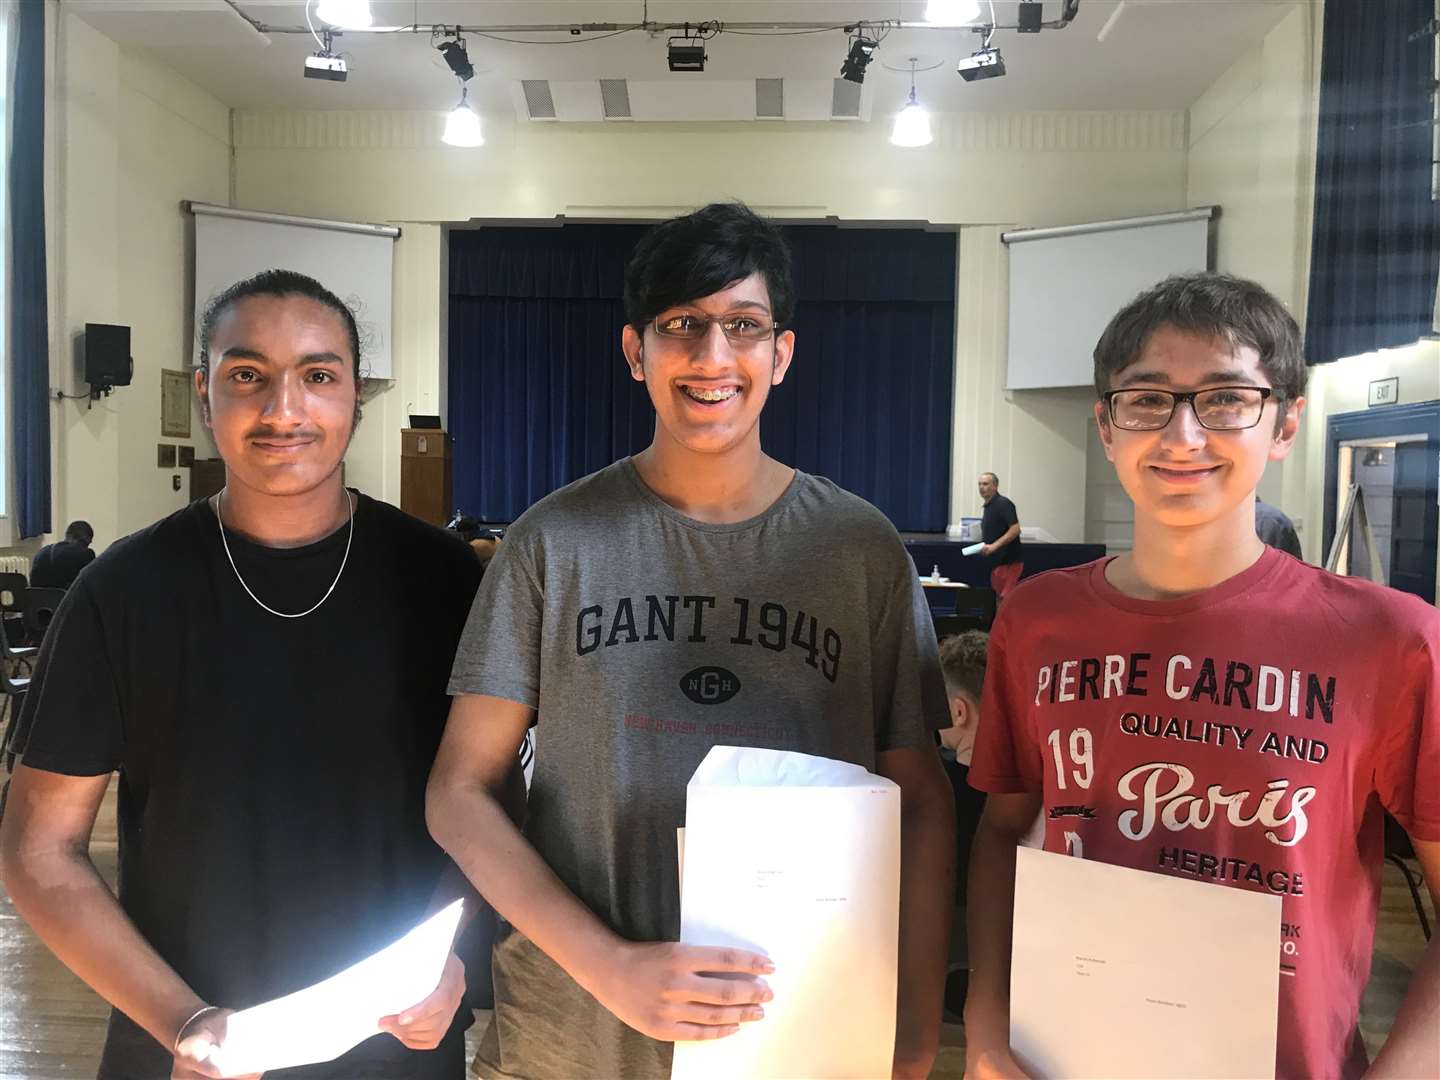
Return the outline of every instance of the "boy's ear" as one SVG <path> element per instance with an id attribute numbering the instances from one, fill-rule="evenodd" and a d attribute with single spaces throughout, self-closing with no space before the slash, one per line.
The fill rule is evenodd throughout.
<path id="1" fill-rule="evenodd" d="M 1292 452 L 1300 431 L 1300 420 L 1306 400 L 1303 396 L 1285 404 L 1276 429 L 1273 442 L 1268 454 L 1269 460 L 1283 460 Z"/>
<path id="2" fill-rule="evenodd" d="M 632 326 L 627 323 L 622 330 L 622 352 L 632 379 L 642 382 L 645 380 L 643 362 L 643 340 L 641 336 Z"/>
<path id="3" fill-rule="evenodd" d="M 1113 462 L 1112 445 L 1113 433 L 1109 423 L 1108 414 L 1104 400 L 1100 400 L 1095 403 L 1093 411 L 1097 425 L 1099 437 L 1102 443 L 1107 459 Z"/>
<path id="4" fill-rule="evenodd" d="M 201 411 L 203 421 L 207 427 L 212 426 L 210 405 L 208 395 L 207 375 L 205 367 L 196 367 L 194 374 L 194 384 Z"/>

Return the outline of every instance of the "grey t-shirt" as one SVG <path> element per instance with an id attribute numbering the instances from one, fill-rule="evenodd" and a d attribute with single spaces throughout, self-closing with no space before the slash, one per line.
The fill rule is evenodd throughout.
<path id="1" fill-rule="evenodd" d="M 536 709 L 539 735 L 525 834 L 556 875 L 600 918 L 630 941 L 678 940 L 680 918 L 676 829 L 684 823 L 686 783 L 711 746 L 726 744 L 793 750 L 849 761 L 872 769 L 885 749 L 934 747 L 932 731 L 950 723 L 933 628 L 916 570 L 893 527 L 875 508 L 826 480 L 799 472 L 777 503 L 755 518 L 732 524 L 704 524 L 681 515 L 647 488 L 627 458 L 537 502 L 508 532 L 484 578 L 457 654 L 449 690 L 514 700 Z M 625 1026 L 521 934 L 503 931 L 494 955 L 495 1020 L 478 1053 L 482 1075 L 501 1078 L 668 1077 L 672 1049 Z"/>

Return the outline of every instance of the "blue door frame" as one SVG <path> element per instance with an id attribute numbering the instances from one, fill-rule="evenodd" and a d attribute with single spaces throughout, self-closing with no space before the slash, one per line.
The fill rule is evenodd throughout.
<path id="1" fill-rule="evenodd" d="M 1425 434 L 1428 462 L 1425 489 L 1426 506 L 1434 511 L 1440 501 L 1440 400 L 1413 404 L 1378 407 L 1356 412 L 1336 414 L 1327 418 L 1324 503 L 1324 542 L 1322 558 L 1328 553 L 1336 531 L 1338 508 L 1336 487 L 1340 444 L 1346 441 L 1418 434 Z M 1422 564 L 1428 567 L 1428 575 L 1415 592 L 1428 602 L 1435 603 L 1435 570 L 1439 511 L 1429 514 L 1425 537 L 1427 557 L 1422 557 Z"/>

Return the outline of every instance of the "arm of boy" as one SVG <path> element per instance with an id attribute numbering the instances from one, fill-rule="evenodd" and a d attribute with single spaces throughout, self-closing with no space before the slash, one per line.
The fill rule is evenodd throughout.
<path id="1" fill-rule="evenodd" d="M 23 762 L 16 768 L 0 834 L 0 876 L 18 912 L 57 958 L 108 1002 L 131 1018 L 175 1056 L 174 1077 L 213 1077 L 221 1075 L 198 1056 L 182 1052 L 179 1036 L 202 1018 L 211 1022 L 207 1046 L 224 1040 L 221 1010 L 211 1010 L 142 937 L 90 860 L 88 852 L 93 825 L 110 777 L 65 775 L 28 767 Z"/>
<path id="2" fill-rule="evenodd" d="M 716 1038 L 736 1033 L 739 1023 L 763 1018 L 762 1002 L 770 1000 L 770 989 L 759 976 L 774 970 L 766 956 L 740 950 L 662 942 L 637 943 L 622 939 L 582 904 L 545 863 L 504 810 L 499 798 L 533 714 L 531 707 L 482 694 L 456 696 L 427 790 L 427 821 L 436 840 L 499 913 L 623 1022 L 653 1039 L 668 1041 Z M 747 975 L 743 980 L 715 976 L 726 974 Z"/>
<path id="3" fill-rule="evenodd" d="M 993 1078 L 1025 1077 L 1023 1070 L 1014 1062 L 1009 1049 L 1009 998 L 1016 849 L 1040 812 L 1042 798 L 1039 793 L 999 794 L 989 794 L 972 847 L 968 884 L 968 935 L 971 972 L 965 1012 L 967 1043 L 967 1076 Z"/>
<path id="4" fill-rule="evenodd" d="M 948 942 L 954 896 L 955 816 L 952 791 L 933 749 L 904 749 L 880 752 L 877 771 L 901 787 L 901 873 L 897 1032 L 893 1072 L 895 1079 L 928 1076 L 938 1050 Z"/>
<path id="5" fill-rule="evenodd" d="M 1367 1080 L 1440 1076 L 1440 937 L 1433 937 L 1415 971 L 1387 1041 L 1366 1074 Z M 1440 912 L 1440 842 L 1411 839 L 1428 885 L 1434 909 Z"/>
<path id="6" fill-rule="evenodd" d="M 445 1037 L 464 998 L 466 987 L 466 967 L 458 953 L 451 951 L 436 989 L 422 1001 L 398 1014 L 382 1017 L 378 1025 L 411 1049 L 435 1049 Z M 447 861 L 428 908 L 427 916 L 441 911 L 457 898 L 465 902 L 454 936 L 454 941 L 458 944 L 479 910 L 482 900 L 462 871 L 451 861 Z M 499 799 L 508 817 L 518 825 L 523 822 L 527 794 L 523 773 L 517 758 L 511 767 Z"/>

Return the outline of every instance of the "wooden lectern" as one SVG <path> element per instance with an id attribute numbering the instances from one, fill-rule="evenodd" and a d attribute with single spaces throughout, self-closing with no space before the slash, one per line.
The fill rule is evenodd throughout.
<path id="1" fill-rule="evenodd" d="M 402 429 L 402 454 L 400 484 L 401 510 L 443 528 L 449 521 L 452 511 L 452 482 L 451 441 L 448 433 L 438 429 L 407 429 Z"/>

